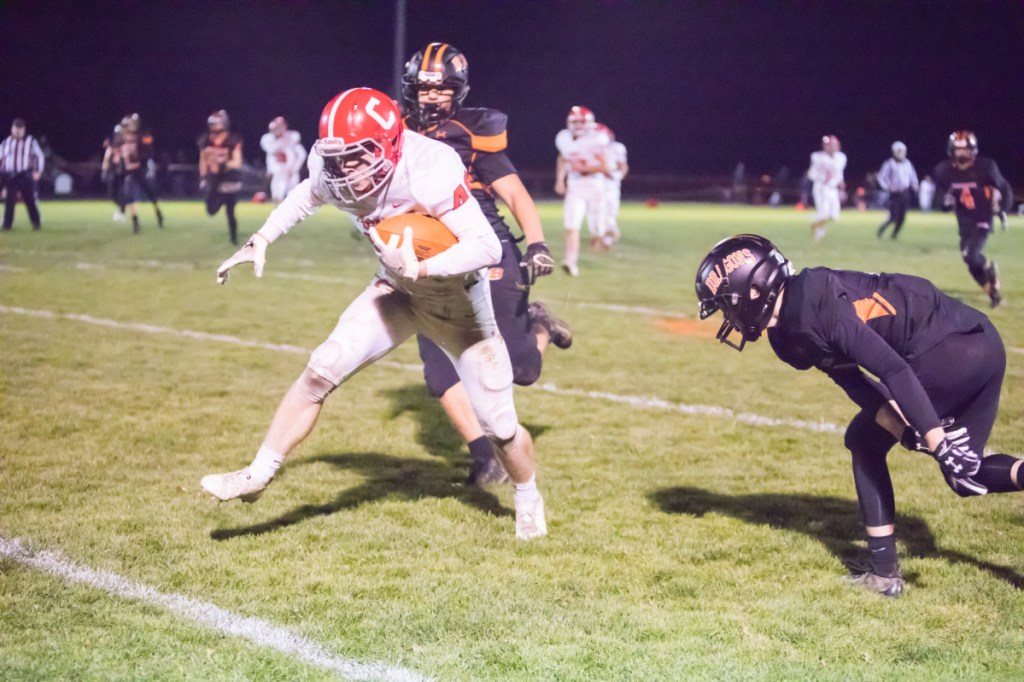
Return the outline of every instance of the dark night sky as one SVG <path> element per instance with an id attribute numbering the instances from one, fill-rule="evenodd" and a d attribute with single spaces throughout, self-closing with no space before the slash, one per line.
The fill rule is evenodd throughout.
<path id="1" fill-rule="evenodd" d="M 457 45 L 469 58 L 472 89 L 466 104 L 494 106 L 510 114 L 511 157 L 523 169 L 546 169 L 554 164 L 553 139 L 572 103 L 588 105 L 627 143 L 635 172 L 726 173 L 741 159 L 755 172 L 774 172 L 782 163 L 801 173 L 823 132 L 838 133 L 850 158 L 851 178 L 880 165 L 893 139 L 904 139 L 920 170 L 943 158 L 946 135 L 955 127 L 970 126 L 977 131 L 983 152 L 996 158 L 1016 185 L 1024 178 L 1024 3 L 884 2 L 506 2 L 409 0 L 407 54 L 436 39 Z M 311 143 L 320 109 L 338 91 L 363 84 L 391 91 L 394 2 L 63 2 L 0 0 L 0 119 L 4 127 L 17 114 L 27 119 L 31 132 L 48 135 L 55 150 L 71 160 L 89 157 L 122 114 L 138 110 L 161 148 L 191 148 L 210 111 L 225 107 L 247 140 L 247 156 L 258 154 L 258 138 L 271 118 L 282 113 Z"/>

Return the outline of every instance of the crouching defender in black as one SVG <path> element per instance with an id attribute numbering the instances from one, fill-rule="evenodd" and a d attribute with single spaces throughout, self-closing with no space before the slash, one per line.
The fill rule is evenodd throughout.
<path id="1" fill-rule="evenodd" d="M 572 344 L 572 331 L 541 302 L 529 302 L 529 289 L 537 277 L 552 274 L 554 262 L 544 241 L 543 229 L 536 207 L 507 154 L 506 114 L 491 108 L 464 108 L 460 106 L 469 90 L 467 58 L 457 48 L 444 43 L 432 43 L 409 59 L 402 82 L 406 126 L 423 135 L 444 142 L 456 150 L 466 167 L 470 187 L 502 245 L 502 260 L 489 270 L 491 298 L 498 328 L 507 346 L 513 370 L 514 384 L 531 385 L 539 379 L 544 353 L 549 343 L 564 349 Z M 469 447 L 471 458 L 470 483 L 481 485 L 509 480 L 476 418 L 451 361 L 437 345 L 422 335 L 417 336 L 428 392 L 438 399 Z M 523 255 L 497 207 L 495 195 L 506 203 L 522 230 L 528 245 Z"/>
<path id="2" fill-rule="evenodd" d="M 240 135 L 230 130 L 230 120 L 226 111 L 220 110 L 208 116 L 208 131 L 198 138 L 197 143 L 200 153 L 199 166 L 200 190 L 205 193 L 206 210 L 210 216 L 214 215 L 224 206 L 229 230 L 229 237 L 232 244 L 238 244 L 237 233 L 238 228 L 235 212 L 238 194 L 241 189 L 242 139 Z"/>
<path id="3" fill-rule="evenodd" d="M 1000 172 L 995 160 L 978 156 L 978 141 L 973 131 L 961 130 L 950 135 L 947 147 L 948 159 L 940 163 L 933 172 L 937 196 L 943 197 L 944 206 L 954 208 L 958 224 L 961 255 L 974 279 L 989 296 L 991 307 L 995 308 L 1001 304 L 1000 283 L 996 261 L 986 258 L 982 252 L 993 225 L 997 212 L 1005 228 L 1006 212 L 1013 204 L 1012 188 Z"/>
<path id="4" fill-rule="evenodd" d="M 697 273 L 696 286 L 702 320 L 720 309 L 725 317 L 717 338 L 740 350 L 767 330 L 772 348 L 779 358 L 801 370 L 816 366 L 836 382 L 861 409 L 846 429 L 845 444 L 852 454 L 853 474 L 870 550 L 870 563 L 849 580 L 886 596 L 898 596 L 904 588 L 896 553 L 894 494 L 885 456 L 896 442 L 934 457 L 949 487 L 961 497 L 1019 491 L 1024 485 L 1023 460 L 1002 453 L 981 457 L 996 417 L 1007 356 L 998 332 L 985 315 L 937 290 L 929 281 L 909 275 L 864 273 L 811 267 L 794 276 L 792 266 L 770 241 L 755 235 L 740 235 L 720 242 L 703 261 Z M 872 381 L 862 369 L 879 378 Z"/>

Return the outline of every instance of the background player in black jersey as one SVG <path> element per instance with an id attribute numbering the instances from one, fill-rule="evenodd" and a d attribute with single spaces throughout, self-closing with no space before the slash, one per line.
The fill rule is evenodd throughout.
<path id="1" fill-rule="evenodd" d="M 1006 362 L 1004 346 L 996 329 L 984 314 L 938 291 L 928 280 L 910 276 L 808 268 L 795 275 L 791 265 L 770 241 L 755 235 L 738 235 L 717 244 L 697 269 L 696 288 L 702 320 L 720 309 L 725 317 L 717 338 L 740 350 L 746 342 L 757 340 L 766 328 L 772 348 L 779 358 L 800 370 L 817 367 L 835 381 L 861 409 L 846 428 L 845 445 L 851 451 L 855 484 L 870 551 L 869 565 L 855 568 L 850 581 L 887 596 L 897 596 L 904 590 L 895 545 L 895 502 L 886 456 L 895 442 L 934 456 L 949 487 L 961 497 L 1019 491 L 1024 485 L 1024 460 L 1000 453 L 981 457 L 995 421 Z M 873 381 L 862 369 L 879 378 Z"/>
<path id="2" fill-rule="evenodd" d="M 469 90 L 467 58 L 457 49 L 445 43 L 432 43 L 409 59 L 403 79 L 403 96 L 407 127 L 448 144 L 458 152 L 468 172 L 472 191 L 504 248 L 501 262 L 490 270 L 491 295 L 498 327 L 507 345 L 517 385 L 531 385 L 540 377 L 543 353 L 550 343 L 564 349 L 572 345 L 571 329 L 541 302 L 529 303 L 529 288 L 537 277 L 552 273 L 554 262 L 544 240 L 542 225 L 534 203 L 507 154 L 507 115 L 495 109 L 460 106 Z M 479 485 L 504 481 L 506 476 L 472 410 L 466 394 L 449 359 L 432 341 L 420 335 L 418 339 L 428 391 L 440 400 L 447 414 L 468 444 L 472 460 L 470 481 Z M 528 247 L 523 255 L 495 203 L 496 195 L 506 203 L 523 232 Z"/>
<path id="3" fill-rule="evenodd" d="M 962 130 L 950 134 L 947 147 L 948 159 L 938 164 L 933 173 L 937 195 L 943 197 L 944 206 L 954 208 L 958 224 L 961 254 L 973 278 L 989 296 L 992 307 L 997 307 L 1002 301 L 996 262 L 985 257 L 982 252 L 997 213 L 1005 226 L 1006 211 L 1013 203 L 1012 189 L 992 159 L 978 156 L 978 143 L 974 132 Z"/>
<path id="4" fill-rule="evenodd" d="M 237 244 L 237 221 L 235 215 L 235 205 L 237 201 L 237 195 L 241 188 L 242 146 L 243 142 L 240 134 L 230 131 L 230 120 L 226 111 L 220 110 L 211 114 L 208 118 L 208 131 L 198 138 L 197 143 L 200 154 L 199 164 L 200 190 L 205 193 L 206 210 L 212 217 L 223 205 L 226 213 L 231 244 Z"/>
<path id="5" fill-rule="evenodd" d="M 140 116 L 136 113 L 124 116 L 120 124 L 120 131 L 111 144 L 117 148 L 116 157 L 119 162 L 119 173 L 115 174 L 121 178 L 121 188 L 119 195 L 122 213 L 130 214 L 134 233 L 138 235 L 140 228 L 136 204 L 145 196 L 153 204 L 159 228 L 163 228 L 163 216 L 158 204 L 155 192 L 147 177 L 149 161 L 153 158 L 153 135 L 148 131 L 142 130 Z"/>

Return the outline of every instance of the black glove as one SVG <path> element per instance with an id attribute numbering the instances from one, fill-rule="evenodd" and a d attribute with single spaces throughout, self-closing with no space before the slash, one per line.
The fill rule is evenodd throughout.
<path id="1" fill-rule="evenodd" d="M 527 249 L 520 266 L 526 269 L 527 279 L 527 284 L 532 285 L 538 277 L 549 275 L 554 271 L 554 261 L 545 242 L 536 242 L 528 245 Z"/>
<path id="2" fill-rule="evenodd" d="M 926 444 L 922 436 L 911 425 L 906 425 L 900 440 L 901 446 L 910 451 L 916 451 L 931 455 L 931 451 Z M 946 433 L 946 437 L 952 441 L 955 445 L 967 447 L 969 442 L 969 438 L 965 426 L 952 431 L 951 428 L 956 421 L 952 418 L 944 418 L 940 420 L 940 425 Z"/>
<path id="3" fill-rule="evenodd" d="M 963 479 L 974 476 L 980 470 L 981 458 L 964 445 L 959 445 L 947 435 L 936 449 L 931 454 L 937 461 L 943 473 L 958 479 Z"/>

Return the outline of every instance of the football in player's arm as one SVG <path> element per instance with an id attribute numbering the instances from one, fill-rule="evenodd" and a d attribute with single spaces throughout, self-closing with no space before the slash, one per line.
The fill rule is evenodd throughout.
<path id="1" fill-rule="evenodd" d="M 978 143 L 974 132 L 961 130 L 951 134 L 947 144 L 948 159 L 938 164 L 933 173 L 937 195 L 943 197 L 943 206 L 955 210 L 960 240 L 960 251 L 972 277 L 989 297 L 991 307 L 998 307 L 1002 302 L 997 264 L 982 253 L 997 214 L 1005 227 L 1007 210 L 1013 205 L 1012 188 L 1003 176 L 994 160 L 978 155 Z"/>
<path id="2" fill-rule="evenodd" d="M 308 160 L 309 178 L 300 183 L 270 215 L 261 229 L 218 269 L 218 282 L 225 282 L 233 266 L 252 261 L 257 277 L 263 273 L 268 245 L 327 203 L 355 218 L 362 233 L 372 241 L 381 265 L 365 290 L 345 309 L 330 336 L 314 351 L 305 370 L 287 392 L 252 463 L 240 471 L 205 476 L 200 485 L 220 500 L 254 501 L 268 485 L 285 458 L 313 429 L 325 399 L 342 383 L 417 333 L 426 335 L 445 350 L 469 396 L 470 403 L 515 485 L 516 537 L 530 539 L 547 534 L 543 500 L 536 486 L 533 444 L 529 432 L 519 424 L 512 395 L 512 368 L 489 303 L 486 269 L 501 257 L 500 244 L 465 181 L 465 169 L 456 153 L 443 144 L 402 128 L 400 112 L 387 95 L 364 87 L 341 92 L 326 105 L 320 119 L 320 135 Z M 382 239 L 374 227 L 379 221 L 414 212 L 438 218 L 457 240 L 449 248 L 420 262 L 416 255 L 408 227 L 402 239 Z"/>
<path id="3" fill-rule="evenodd" d="M 836 382 L 861 409 L 846 428 L 845 444 L 852 454 L 854 478 L 870 551 L 869 565 L 856 571 L 850 581 L 886 596 L 898 596 L 904 588 L 896 551 L 894 495 L 886 460 L 887 454 L 896 443 L 934 458 L 948 486 L 960 497 L 1019 491 L 1024 485 L 1023 460 L 1003 453 L 981 457 L 996 418 L 1006 360 L 1004 346 L 995 327 L 984 314 L 940 292 L 928 280 L 901 274 L 873 274 L 816 267 L 794 274 L 792 266 L 771 242 L 757 235 L 739 235 L 718 243 L 701 263 L 695 282 L 702 320 L 721 310 L 725 319 L 718 333 L 719 340 L 741 350 L 745 343 L 755 341 L 766 331 L 775 355 L 799 370 L 816 367 Z"/>
<path id="4" fill-rule="evenodd" d="M 456 47 L 443 43 L 431 43 L 410 58 L 403 79 L 403 98 L 408 128 L 454 148 L 467 169 L 470 188 L 502 246 L 502 261 L 488 271 L 495 316 L 511 358 L 516 385 L 532 385 L 540 376 L 544 352 L 550 343 L 566 349 L 573 340 L 568 326 L 540 302 L 529 303 L 530 286 L 540 277 L 552 273 L 554 262 L 545 243 L 543 229 L 536 207 L 507 153 L 507 115 L 493 108 L 461 106 L 469 89 L 468 60 Z M 470 448 L 471 461 L 470 481 L 478 485 L 503 481 L 505 474 L 492 453 L 492 448 L 473 413 L 466 394 L 449 359 L 437 345 L 422 335 L 418 337 L 428 391 L 438 399 Z M 512 233 L 498 209 L 495 198 L 503 200 L 521 228 L 527 245 L 525 254 L 521 252 Z"/>

